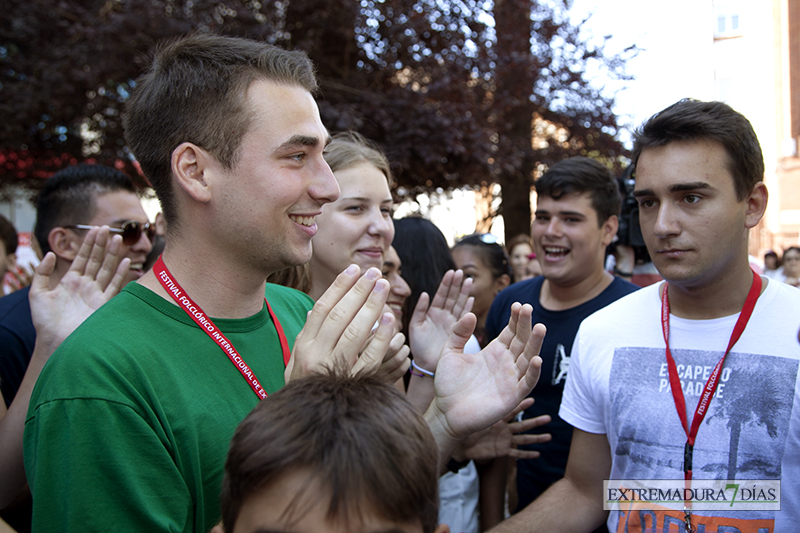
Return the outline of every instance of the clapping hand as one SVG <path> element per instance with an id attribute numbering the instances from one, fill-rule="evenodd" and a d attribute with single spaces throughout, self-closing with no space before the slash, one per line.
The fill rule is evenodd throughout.
<path id="1" fill-rule="evenodd" d="M 37 342 L 53 346 L 53 350 L 87 318 L 120 291 L 130 264 L 130 258 L 121 259 L 122 249 L 122 238 L 116 235 L 110 238 L 108 226 L 94 227 L 88 231 L 75 258 L 64 276 L 55 285 L 50 281 L 56 265 L 56 256 L 49 251 L 35 270 L 29 294 L 32 320 L 37 332 Z"/>
<path id="2" fill-rule="evenodd" d="M 286 382 L 315 373 L 334 368 L 345 368 L 354 373 L 378 373 L 394 338 L 394 315 L 383 311 L 390 284 L 382 278 L 380 270 L 371 267 L 362 277 L 358 266 L 350 265 L 334 282 L 318 300 L 309 314 L 305 325 L 297 337 L 285 375 Z M 387 365 L 392 365 L 399 350 L 388 357 Z M 373 331 L 373 326 L 377 321 L 379 326 Z"/>
<path id="3" fill-rule="evenodd" d="M 474 299 L 468 295 L 473 284 L 471 278 L 464 279 L 463 271 L 459 270 L 455 271 L 449 270 L 445 274 L 429 306 L 429 297 L 427 293 L 422 293 L 414 310 L 409 325 L 409 340 L 411 351 L 417 365 L 432 372 L 436 371 L 442 348 L 450 334 L 455 323 L 467 313 L 471 311 Z"/>
<path id="4" fill-rule="evenodd" d="M 542 361 L 539 354 L 546 330 L 542 324 L 531 327 L 532 306 L 515 303 L 512 307 L 508 326 L 486 348 L 475 354 L 464 354 L 463 349 L 475 326 L 476 318 L 470 312 L 457 322 L 443 350 L 437 369 L 434 384 L 436 396 L 425 415 L 435 434 L 446 435 L 453 441 L 459 441 L 471 434 L 489 427 L 512 412 L 532 390 L 538 380 Z"/>

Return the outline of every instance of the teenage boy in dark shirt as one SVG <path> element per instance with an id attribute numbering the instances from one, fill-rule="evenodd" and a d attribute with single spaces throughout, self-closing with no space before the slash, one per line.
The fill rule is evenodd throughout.
<path id="1" fill-rule="evenodd" d="M 608 169 L 594 160 L 584 157 L 574 157 L 555 164 L 536 181 L 537 206 L 531 232 L 537 258 L 542 266 L 543 275 L 510 285 L 495 298 L 486 323 L 486 330 L 490 339 L 498 335 L 509 316 L 511 304 L 516 301 L 530 304 L 534 307 L 533 321 L 543 323 L 548 329 L 541 353 L 543 364 L 541 378 L 534 392 L 535 403 L 523 413 L 525 419 L 545 415 L 552 417 L 552 422 L 531 431 L 551 434 L 552 440 L 529 446 L 541 454 L 537 459 L 521 459 L 517 461 L 517 475 L 518 509 L 522 509 L 555 482 L 564 476 L 573 428 L 558 416 L 574 338 L 583 319 L 612 302 L 636 290 L 636 286 L 604 270 L 606 248 L 616 235 L 621 204 L 619 189 Z"/>

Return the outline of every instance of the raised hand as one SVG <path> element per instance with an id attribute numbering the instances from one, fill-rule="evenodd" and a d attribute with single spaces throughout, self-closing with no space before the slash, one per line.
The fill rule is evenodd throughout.
<path id="1" fill-rule="evenodd" d="M 361 277 L 359 266 L 351 265 L 341 273 L 315 304 L 295 342 L 291 358 L 285 373 L 286 382 L 331 368 L 347 368 L 354 372 L 376 373 L 382 363 L 394 335 L 393 329 L 394 317 L 389 313 L 382 313 L 389 289 L 389 283 L 381 277 L 380 269 L 371 268 Z M 373 335 L 373 325 L 380 319 L 379 324 Z"/>
<path id="2" fill-rule="evenodd" d="M 29 365 L 15 397 L 5 416 L 0 419 L 0 508 L 4 508 L 20 494 L 26 483 L 23 461 L 23 437 L 24 423 L 32 391 L 42 369 L 61 342 L 98 308 L 120 291 L 130 264 L 130 258 L 120 259 L 122 248 L 122 237 L 117 235 L 110 239 L 108 226 L 90 229 L 68 271 L 58 282 L 51 279 L 56 263 L 56 256 L 49 251 L 35 270 L 29 294 L 32 319 L 37 332 L 36 341 Z"/>
<path id="3" fill-rule="evenodd" d="M 429 371 L 435 372 L 442 349 L 456 322 L 472 309 L 474 298 L 468 296 L 472 285 L 472 278 L 464 279 L 463 271 L 459 270 L 455 271 L 449 270 L 445 274 L 429 306 L 429 297 L 427 293 L 422 293 L 414 310 L 409 323 L 409 341 L 411 352 L 414 356 L 416 364 Z"/>
<path id="4" fill-rule="evenodd" d="M 530 392 L 538 381 L 542 360 L 538 356 L 546 329 L 541 323 L 531 328 L 532 306 L 516 303 L 512 305 L 509 323 L 499 336 L 485 348 L 476 354 L 464 354 L 463 349 L 474 328 L 477 319 L 470 312 L 457 322 L 444 348 L 437 369 L 434 384 L 436 395 L 425 416 L 441 445 L 443 438 L 458 442 L 471 434 L 484 429 L 502 419 L 514 410 Z"/>
<path id="5" fill-rule="evenodd" d="M 89 229 L 76 256 L 67 272 L 58 283 L 50 283 L 57 257 L 49 251 L 35 270 L 29 295 L 32 320 L 37 332 L 37 343 L 53 345 L 53 350 L 89 316 L 121 290 L 130 264 L 130 258 L 121 259 L 123 239 L 119 236 L 109 237 L 109 230 L 107 226 Z"/>
<path id="6" fill-rule="evenodd" d="M 524 432 L 551 422 L 551 416 L 545 415 L 519 421 L 512 421 L 516 416 L 534 403 L 534 398 L 526 398 L 508 416 L 484 430 L 473 434 L 466 438 L 462 445 L 463 454 L 466 458 L 476 460 L 489 460 L 499 457 L 508 456 L 519 459 L 531 459 L 540 457 L 539 451 L 517 449 L 517 446 L 551 441 L 551 434 L 528 434 Z"/>

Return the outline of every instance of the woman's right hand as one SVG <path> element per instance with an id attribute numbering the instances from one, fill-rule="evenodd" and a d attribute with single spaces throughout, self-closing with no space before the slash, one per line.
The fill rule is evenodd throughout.
<path id="1" fill-rule="evenodd" d="M 472 278 L 465 279 L 462 270 L 449 270 L 445 274 L 429 307 L 428 293 L 422 293 L 415 308 L 409 323 L 409 345 L 416 365 L 431 372 L 435 372 L 442 349 L 456 322 L 467 313 L 471 311 L 474 300 L 469 294 L 472 284 Z"/>

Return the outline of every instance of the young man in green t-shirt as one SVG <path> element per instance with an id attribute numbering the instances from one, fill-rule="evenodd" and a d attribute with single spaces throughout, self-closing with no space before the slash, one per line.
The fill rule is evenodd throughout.
<path id="1" fill-rule="evenodd" d="M 317 89 L 312 65 L 305 55 L 254 41 L 196 33 L 161 47 L 128 102 L 124 124 L 128 144 L 159 197 L 167 225 L 167 243 L 161 262 L 89 318 L 57 350 L 44 369 L 31 398 L 24 439 L 25 466 L 34 501 L 33 530 L 207 531 L 219 520 L 219 494 L 224 456 L 235 427 L 260 400 L 290 381 L 339 363 L 356 371 L 373 371 L 381 363 L 402 369 L 403 359 L 384 361 L 393 329 L 391 313 L 382 313 L 389 287 L 376 268 L 362 275 L 355 265 L 344 271 L 316 304 L 299 292 L 265 283 L 269 273 L 308 261 L 320 207 L 338 198 L 339 188 L 321 153 L 329 139 L 312 94 Z M 529 307 L 517 307 L 505 336 L 484 351 L 467 358 L 460 354 L 475 322 L 470 314 L 457 323 L 437 370 L 437 396 L 426 416 L 444 458 L 463 437 L 502 418 L 521 401 L 538 379 L 538 348 L 544 331 L 531 332 Z"/>

